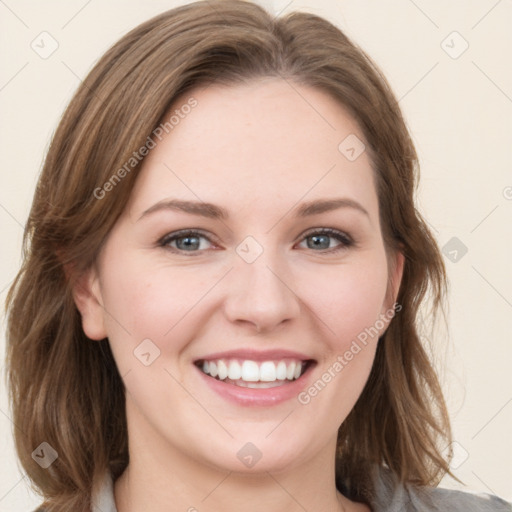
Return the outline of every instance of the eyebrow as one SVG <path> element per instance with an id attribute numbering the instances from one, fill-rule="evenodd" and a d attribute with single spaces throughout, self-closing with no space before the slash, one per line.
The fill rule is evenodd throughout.
<path id="1" fill-rule="evenodd" d="M 164 199 L 145 210 L 139 218 L 139 220 L 155 212 L 167 210 L 184 212 L 189 214 L 201 216 L 214 219 L 225 219 L 229 218 L 229 212 L 224 208 L 214 204 L 200 201 L 190 201 L 174 199 Z M 303 203 L 292 211 L 294 215 L 301 218 L 318 214 L 342 208 L 350 208 L 360 212 L 369 217 L 368 211 L 358 202 L 349 198 L 332 198 L 328 199 L 318 199 Z"/>

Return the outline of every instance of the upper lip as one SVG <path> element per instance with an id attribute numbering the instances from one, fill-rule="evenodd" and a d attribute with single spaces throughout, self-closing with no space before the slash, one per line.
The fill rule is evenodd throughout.
<path id="1" fill-rule="evenodd" d="M 313 360 L 313 358 L 299 352 L 282 349 L 275 349 L 262 351 L 253 349 L 237 349 L 209 354 L 195 360 L 195 362 L 223 359 L 240 359 L 258 361 L 262 361 L 277 360 L 286 358 L 295 359 L 303 361 Z"/>

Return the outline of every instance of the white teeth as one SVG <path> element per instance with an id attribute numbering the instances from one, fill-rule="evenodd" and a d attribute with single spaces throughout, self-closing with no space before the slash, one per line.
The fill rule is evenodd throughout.
<path id="1" fill-rule="evenodd" d="M 282 361 L 278 363 L 276 370 L 276 378 L 279 380 L 285 380 L 287 375 L 287 370 L 286 363 Z"/>
<path id="2" fill-rule="evenodd" d="M 267 362 L 262 363 L 260 369 L 260 376 L 259 380 L 266 382 L 271 382 L 276 380 L 276 368 L 275 364 L 271 361 L 267 361 Z"/>
<path id="3" fill-rule="evenodd" d="M 242 369 L 240 365 L 237 361 L 231 361 L 229 365 L 228 376 L 229 379 L 233 380 L 237 380 L 241 378 L 242 376 Z"/>
<path id="4" fill-rule="evenodd" d="M 223 380 L 227 378 L 228 374 L 228 369 L 224 361 L 222 360 L 220 360 L 217 362 L 218 366 L 218 376 L 220 380 Z"/>
<path id="5" fill-rule="evenodd" d="M 295 362 L 291 362 L 288 366 L 287 368 L 287 372 L 286 377 L 288 380 L 293 380 L 295 372 L 296 364 Z"/>
<path id="6" fill-rule="evenodd" d="M 303 366 L 301 361 L 265 361 L 260 363 L 250 360 L 241 361 L 236 359 L 230 360 L 219 359 L 215 361 L 203 361 L 201 368 L 204 373 L 213 377 L 218 377 L 219 380 L 225 380 L 236 381 L 242 385 L 245 383 L 273 383 L 280 385 L 278 381 L 291 381 L 297 379 L 301 376 Z"/>
<path id="7" fill-rule="evenodd" d="M 249 382 L 256 382 L 260 380 L 260 371 L 257 363 L 253 361 L 249 361 L 245 360 L 242 365 L 242 380 Z"/>

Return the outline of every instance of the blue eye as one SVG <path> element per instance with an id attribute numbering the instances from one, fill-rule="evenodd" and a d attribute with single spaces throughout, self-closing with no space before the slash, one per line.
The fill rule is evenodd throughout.
<path id="1" fill-rule="evenodd" d="M 349 236 L 342 232 L 331 228 L 322 228 L 324 229 L 317 230 L 305 235 L 304 240 L 310 239 L 312 241 L 307 243 L 307 247 L 311 249 L 318 248 L 323 251 L 314 251 L 316 252 L 325 252 L 332 253 L 349 247 L 355 244 Z M 334 247 L 330 247 L 330 239 L 335 239 L 340 243 Z"/>
<path id="2" fill-rule="evenodd" d="M 203 250 L 206 248 L 200 244 L 202 239 L 210 241 L 205 235 L 198 231 L 183 230 L 167 235 L 161 239 L 160 244 L 162 246 L 167 247 L 175 251 L 197 252 L 197 250 Z M 170 244 L 176 243 L 175 248 Z"/>
<path id="3" fill-rule="evenodd" d="M 340 231 L 330 228 L 324 228 L 315 230 L 303 235 L 302 241 L 307 241 L 307 248 L 312 249 L 316 252 L 325 253 L 334 253 L 354 245 L 354 241 L 346 234 Z M 202 241 L 205 240 L 211 244 L 210 238 L 201 232 L 196 230 L 181 230 L 164 236 L 159 240 L 158 245 L 168 249 L 176 253 L 183 253 L 188 252 L 190 256 L 199 254 L 203 251 L 208 249 Z M 334 239 L 338 241 L 338 245 L 331 247 L 331 240 Z"/>

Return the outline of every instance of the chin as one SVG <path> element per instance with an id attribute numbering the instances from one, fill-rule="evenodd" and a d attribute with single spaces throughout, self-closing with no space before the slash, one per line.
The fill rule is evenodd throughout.
<path id="1" fill-rule="evenodd" d="M 276 439 L 264 438 L 269 433 L 266 429 L 266 433 L 253 436 L 249 435 L 244 436 L 242 442 L 241 437 L 230 441 L 228 445 L 214 448 L 219 457 L 211 460 L 212 446 L 207 446 L 209 463 L 221 470 L 246 474 L 265 473 L 269 472 L 273 473 L 288 470 L 305 457 L 304 448 L 308 445 L 307 441 L 299 446 L 297 442 L 296 433 L 294 438 L 287 434 L 288 444 L 284 445 L 282 439 Z"/>

